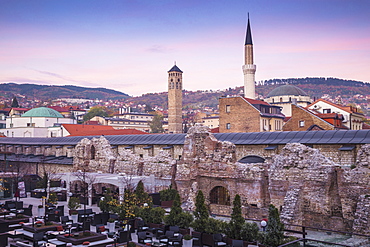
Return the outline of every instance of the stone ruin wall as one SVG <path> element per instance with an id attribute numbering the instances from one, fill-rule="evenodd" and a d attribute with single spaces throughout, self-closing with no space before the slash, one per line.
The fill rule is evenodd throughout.
<path id="1" fill-rule="evenodd" d="M 103 173 L 124 173 L 129 175 L 148 176 L 153 175 L 162 178 L 171 178 L 176 161 L 172 157 L 173 150 L 171 151 L 157 150 L 156 155 L 152 156 L 148 154 L 142 157 L 135 153 L 131 150 L 121 146 L 112 148 L 112 147 L 106 138 L 102 137 L 98 138 L 93 138 L 90 140 L 86 138 L 82 139 L 75 147 L 74 170 L 78 170 L 87 161 L 90 172 L 96 172 L 100 171 Z M 95 157 L 92 157 L 92 145 L 95 150 Z"/>
<path id="2" fill-rule="evenodd" d="M 205 195 L 206 200 L 209 204 L 209 192 L 216 186 L 223 186 L 229 190 L 231 202 L 236 194 L 241 195 L 244 216 L 252 218 L 261 218 L 267 216 L 267 207 L 270 202 L 281 210 L 282 221 L 289 224 L 294 224 L 345 231 L 354 231 L 358 233 L 366 233 L 370 227 L 368 222 L 370 217 L 368 200 L 370 200 L 369 181 L 370 150 L 369 145 L 357 146 L 358 154 L 354 155 L 350 152 L 340 152 L 339 159 L 328 158 L 319 150 L 298 143 L 288 144 L 281 148 L 279 153 L 263 164 L 241 164 L 236 161 L 235 145 L 225 142 L 220 142 L 203 127 L 198 126 L 188 133 L 184 145 L 184 153 L 183 160 L 178 164 L 176 180 L 180 192 L 185 201 L 184 207 L 190 210 L 194 209 L 194 201 L 197 189 L 201 189 Z M 211 213 L 222 214 L 230 214 L 232 206 L 210 204 Z M 357 157 L 356 168 L 343 167 L 338 164 L 339 160 L 343 161 L 344 156 L 350 164 Z M 333 145 L 329 151 L 328 147 L 324 153 L 331 153 L 334 157 L 338 155 L 338 148 L 342 145 Z M 259 152 L 249 153 L 254 155 L 269 152 L 262 147 Z M 222 159 L 213 159 L 218 156 Z M 248 152 L 245 147 L 243 152 Z"/>

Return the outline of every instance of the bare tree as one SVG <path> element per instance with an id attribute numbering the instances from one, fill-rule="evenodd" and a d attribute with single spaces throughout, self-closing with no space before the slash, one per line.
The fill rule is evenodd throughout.
<path id="1" fill-rule="evenodd" d="M 84 199 L 85 200 L 83 204 L 84 206 L 84 213 L 83 222 L 84 230 L 85 232 L 86 218 L 86 204 L 88 203 L 89 199 L 89 195 L 92 189 L 93 185 L 94 184 L 98 182 L 97 179 L 96 175 L 90 172 L 89 166 L 89 162 L 87 159 L 82 166 L 79 166 L 79 170 L 78 170 L 72 174 L 81 182 L 81 189 L 82 195 Z"/>

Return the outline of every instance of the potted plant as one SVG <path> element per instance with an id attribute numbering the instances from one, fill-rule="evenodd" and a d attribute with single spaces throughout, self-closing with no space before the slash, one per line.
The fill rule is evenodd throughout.
<path id="1" fill-rule="evenodd" d="M 43 205 L 38 205 L 38 216 L 40 217 L 44 216 L 44 209 Z"/>
<path id="2" fill-rule="evenodd" d="M 35 223 L 37 227 L 41 227 L 43 222 L 41 221 L 36 221 L 36 223 Z"/>
<path id="3" fill-rule="evenodd" d="M 115 220 L 113 218 L 109 218 L 107 224 L 109 231 L 110 232 L 114 232 L 115 230 Z"/>
<path id="4" fill-rule="evenodd" d="M 188 234 L 186 234 L 185 236 L 184 234 L 183 241 L 183 247 L 191 247 L 192 245 L 192 236 Z"/>

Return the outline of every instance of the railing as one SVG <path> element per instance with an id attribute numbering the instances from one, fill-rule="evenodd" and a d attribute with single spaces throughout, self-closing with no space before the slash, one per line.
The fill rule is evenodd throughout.
<path id="1" fill-rule="evenodd" d="M 345 235 L 366 237 L 366 238 L 370 239 L 370 235 L 360 234 L 348 232 L 339 231 L 335 230 L 321 228 L 306 226 L 291 224 L 283 224 L 286 226 L 299 227 L 303 230 L 300 231 L 296 230 L 284 229 L 284 232 L 288 232 L 292 233 L 301 234 L 302 236 L 301 238 L 279 246 L 278 247 L 287 247 L 292 245 L 296 243 L 303 242 L 303 247 L 306 247 L 307 242 L 309 241 L 326 244 L 347 247 L 352 247 L 351 245 L 347 245 L 336 243 L 314 239 L 306 238 L 307 233 L 306 229 L 312 229 L 317 231 L 321 231 L 329 233 L 333 232 Z M 213 214 L 213 216 L 223 217 L 227 218 L 231 218 L 230 217 L 229 215 L 225 215 Z M 253 219 L 249 218 L 245 218 L 245 220 L 257 222 L 259 222 L 262 220 Z"/>

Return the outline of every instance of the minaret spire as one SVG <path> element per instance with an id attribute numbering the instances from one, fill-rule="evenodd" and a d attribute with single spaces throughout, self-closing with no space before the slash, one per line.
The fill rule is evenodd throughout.
<path id="1" fill-rule="evenodd" d="M 253 46 L 251 30 L 250 24 L 249 13 L 248 14 L 248 18 L 246 34 L 245 45 L 244 52 L 245 50 L 245 62 L 243 66 L 242 67 L 244 75 L 244 96 L 248 98 L 254 99 L 255 97 L 255 77 L 256 65 L 254 65 L 253 56 Z"/>

